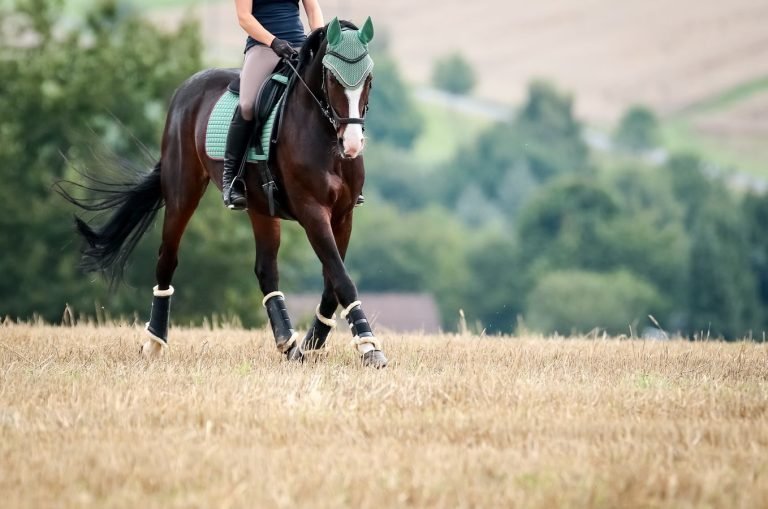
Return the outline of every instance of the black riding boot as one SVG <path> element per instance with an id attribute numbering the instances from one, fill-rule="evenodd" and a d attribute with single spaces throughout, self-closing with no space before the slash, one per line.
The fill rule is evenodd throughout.
<path id="1" fill-rule="evenodd" d="M 252 135 L 255 122 L 246 120 L 242 117 L 240 107 L 238 106 L 232 119 L 226 143 L 222 181 L 222 188 L 224 203 L 231 210 L 241 210 L 246 208 L 246 199 L 242 181 L 235 181 Z"/>

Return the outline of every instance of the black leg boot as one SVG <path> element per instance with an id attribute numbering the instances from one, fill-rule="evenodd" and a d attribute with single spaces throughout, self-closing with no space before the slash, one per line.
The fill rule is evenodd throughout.
<path id="1" fill-rule="evenodd" d="M 175 291 L 171 285 L 168 290 L 159 290 L 156 285 L 153 289 L 153 301 L 149 320 L 146 324 L 146 329 L 150 336 L 156 341 L 167 346 L 168 329 L 169 325 L 171 297 Z"/>
<path id="2" fill-rule="evenodd" d="M 231 210 L 242 210 L 246 208 L 246 198 L 242 182 L 235 180 L 247 151 L 249 142 L 252 138 L 255 120 L 248 121 L 242 117 L 240 108 L 238 105 L 233 116 L 227 138 L 222 179 L 222 188 L 224 203 Z"/>
<path id="3" fill-rule="evenodd" d="M 298 335 L 293 328 L 289 317 L 285 302 L 284 295 L 280 292 L 272 292 L 263 298 L 263 304 L 266 309 L 268 317 L 275 339 L 278 350 L 282 353 L 288 352 L 295 343 Z"/>
<path id="4" fill-rule="evenodd" d="M 336 327 L 335 314 L 330 318 L 324 317 L 320 312 L 320 306 L 318 306 L 315 312 L 316 316 L 306 335 L 300 345 L 298 342 L 285 353 L 288 360 L 297 361 L 303 361 L 305 358 L 305 354 L 318 351 L 322 351 L 331 332 Z"/>
<path id="5" fill-rule="evenodd" d="M 355 301 L 341 313 L 341 317 L 347 320 L 353 336 L 353 345 L 357 348 L 358 352 L 361 356 L 361 360 L 364 366 L 368 366 L 380 369 L 386 367 L 388 363 L 388 359 L 381 350 L 379 343 L 374 334 L 370 324 L 365 315 L 362 309 L 360 301 Z"/>

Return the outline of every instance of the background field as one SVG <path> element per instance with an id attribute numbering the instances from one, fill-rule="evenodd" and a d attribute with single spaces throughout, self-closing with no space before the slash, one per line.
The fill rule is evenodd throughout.
<path id="1" fill-rule="evenodd" d="M 435 59 L 455 51 L 464 55 L 478 72 L 479 82 L 477 95 L 507 104 L 520 104 L 531 78 L 547 79 L 575 95 L 577 114 L 591 123 L 609 128 L 627 107 L 636 103 L 646 104 L 674 123 L 665 134 L 672 149 L 697 149 L 708 145 L 707 156 L 726 166 L 734 165 L 765 176 L 767 126 L 761 113 L 768 98 L 768 37 L 764 28 L 768 23 L 768 3 L 760 0 L 736 0 L 732 2 L 662 1 L 559 0 L 545 3 L 491 0 L 470 8 L 465 3 L 452 0 L 439 4 L 401 0 L 385 2 L 355 2 L 347 0 L 326 0 L 321 3 L 328 18 L 337 15 L 359 21 L 369 14 L 376 20 L 378 30 L 410 82 L 422 85 L 428 84 Z M 228 1 L 172 0 L 166 4 L 183 4 L 158 10 L 153 15 L 164 23 L 194 13 L 200 14 L 209 60 L 236 65 L 243 38 Z M 716 100 L 729 92 L 733 100 L 690 116 L 691 107 Z"/>
<path id="2" fill-rule="evenodd" d="M 633 102 L 644 102 L 664 113 L 676 112 L 721 91 L 768 74 L 768 41 L 764 28 L 768 22 L 768 4 L 759 0 L 737 0 L 728 3 L 679 0 L 672 3 L 659 0 L 616 2 L 608 0 L 561 0 L 543 3 L 491 0 L 470 8 L 465 3 L 452 0 L 439 4 L 394 0 L 387 2 L 355 2 L 347 0 L 326 0 L 321 3 L 327 18 L 338 15 L 358 22 L 370 14 L 410 81 L 427 84 L 435 58 L 458 50 L 474 64 L 480 75 L 479 94 L 504 102 L 521 103 L 531 76 L 550 79 L 579 97 L 578 111 L 593 120 L 612 120 Z M 235 50 L 244 44 L 230 1 L 176 1 L 184 6 L 164 11 L 170 16 L 200 12 L 208 53 L 216 58 L 237 63 Z"/>
<path id="3" fill-rule="evenodd" d="M 394 364 L 382 373 L 360 368 L 344 337 L 334 337 L 327 357 L 318 364 L 294 365 L 282 362 L 264 332 L 229 329 L 173 330 L 171 354 L 159 362 L 147 363 L 136 355 L 142 334 L 133 326 L 59 328 L 8 324 L 0 329 L 0 497 L 5 507 L 380 507 L 384 506 L 497 507 L 766 507 L 768 494 L 768 346 L 751 343 L 644 342 L 627 340 L 397 336 L 382 334 Z"/>

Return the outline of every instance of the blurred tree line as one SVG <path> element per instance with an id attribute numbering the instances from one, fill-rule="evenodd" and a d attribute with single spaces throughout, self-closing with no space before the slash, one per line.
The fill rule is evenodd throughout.
<path id="1" fill-rule="evenodd" d="M 381 47 L 376 54 L 376 74 L 368 126 L 372 142 L 366 153 L 368 204 L 356 212 L 354 235 L 346 260 L 362 291 L 426 291 L 436 296 L 446 328 L 454 329 L 459 307 L 487 332 L 512 332 L 523 327 L 549 333 L 587 332 L 595 328 L 618 334 L 644 329 L 651 314 L 666 330 L 690 335 L 733 338 L 761 334 L 768 324 L 768 242 L 763 232 L 768 220 L 768 198 L 737 194 L 704 173 L 704 164 L 694 155 L 675 156 L 655 167 L 634 156 L 655 146 L 655 115 L 640 107 L 629 110 L 616 133 L 616 144 L 628 157 L 596 157 L 584 142 L 583 127 L 573 113 L 573 99 L 545 83 L 532 83 L 525 103 L 508 122 L 494 124 L 460 149 L 449 164 L 429 169 L 417 163 L 411 150 L 425 123 L 393 61 Z M 35 313 L 57 322 L 67 302 L 78 314 L 147 317 L 159 227 L 138 246 L 124 286 L 112 294 L 98 277 L 82 275 L 77 268 L 77 245 L 71 225 L 72 209 L 52 191 L 52 183 L 61 178 L 80 180 L 76 168 L 104 176 L 103 153 L 150 166 L 156 157 L 167 105 L 176 86 L 202 67 L 200 38 L 195 23 L 185 23 L 175 32 L 162 31 L 115 2 L 101 2 L 78 25 L 61 24 L 61 2 L 22 0 L 1 17 L 0 48 L 0 166 L 4 178 L 0 191 L 0 314 L 28 318 Z M 173 315 L 177 323 L 199 322 L 206 317 L 217 316 L 251 325 L 262 321 L 259 289 L 252 271 L 254 248 L 246 215 L 230 213 L 220 206 L 218 194 L 209 192 L 182 240 Z M 285 224 L 280 263 L 284 291 L 320 291 L 320 267 L 297 225 Z"/>
<path id="2" fill-rule="evenodd" d="M 357 215 L 373 226 L 356 229 L 357 245 L 365 245 L 365 256 L 358 256 L 353 243 L 349 263 L 358 271 L 360 286 L 381 291 L 416 287 L 432 291 L 440 304 L 446 326 L 450 328 L 460 306 L 488 332 L 511 332 L 523 327 L 548 333 L 588 332 L 596 328 L 614 334 L 637 334 L 652 326 L 697 337 L 760 338 L 768 323 L 768 244 L 763 233 L 768 215 L 768 197 L 732 192 L 722 180 L 706 175 L 704 162 L 695 155 L 674 155 L 661 165 L 648 164 L 640 155 L 657 148 L 656 116 L 649 109 L 633 105 L 623 117 L 614 137 L 619 156 L 596 158 L 584 141 L 583 125 L 574 116 L 572 98 L 544 82 L 532 83 L 526 101 L 510 121 L 493 125 L 458 152 L 448 166 L 425 171 L 416 167 L 408 153 L 379 147 L 366 154 L 370 185 L 396 211 L 369 209 Z M 382 218 L 382 214 L 393 216 L 391 226 Z M 369 264 L 376 257 L 387 261 Z"/>

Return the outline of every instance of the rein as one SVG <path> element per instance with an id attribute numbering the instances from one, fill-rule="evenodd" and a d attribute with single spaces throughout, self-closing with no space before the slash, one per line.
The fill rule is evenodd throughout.
<path id="1" fill-rule="evenodd" d="M 322 69 L 322 83 L 323 99 L 319 99 L 307 84 L 293 64 L 289 59 L 283 59 L 319 107 L 326 118 L 334 128 L 336 132 L 341 126 L 351 124 L 359 124 L 363 126 L 363 131 L 365 131 L 365 119 L 368 109 L 368 105 L 366 104 L 361 118 L 340 117 L 329 100 L 326 84 L 327 78 L 327 69 L 323 64 Z M 336 56 L 350 63 L 361 61 L 369 53 L 365 52 L 360 58 L 353 60 L 347 59 L 332 51 L 331 55 Z"/>

